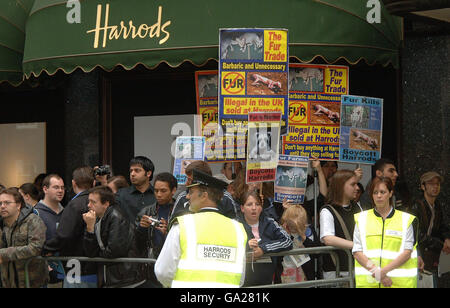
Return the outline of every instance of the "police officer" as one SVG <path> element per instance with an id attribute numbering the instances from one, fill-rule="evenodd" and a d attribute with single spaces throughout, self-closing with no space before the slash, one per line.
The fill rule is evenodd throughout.
<path id="1" fill-rule="evenodd" d="M 242 224 L 219 213 L 217 205 L 221 200 L 226 183 L 194 168 L 192 184 L 188 186 L 189 192 L 187 196 L 190 206 L 189 210 L 194 214 L 188 214 L 177 218 L 177 223 L 170 229 L 163 247 L 155 265 L 155 274 L 164 287 L 192 288 L 190 287 L 225 288 L 242 286 L 244 281 L 245 265 L 245 250 L 247 239 L 246 233 Z"/>

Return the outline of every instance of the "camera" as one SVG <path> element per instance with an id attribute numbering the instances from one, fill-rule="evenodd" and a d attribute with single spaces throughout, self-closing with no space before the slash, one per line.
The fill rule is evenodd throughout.
<path id="1" fill-rule="evenodd" d="M 151 223 L 152 226 L 154 227 L 158 227 L 160 225 L 161 221 L 151 217 L 149 217 L 149 219 Z"/>
<path id="2" fill-rule="evenodd" d="M 98 176 L 109 175 L 111 174 L 111 169 L 109 165 L 103 165 L 101 166 L 100 166 L 94 170 L 94 177 Z"/>

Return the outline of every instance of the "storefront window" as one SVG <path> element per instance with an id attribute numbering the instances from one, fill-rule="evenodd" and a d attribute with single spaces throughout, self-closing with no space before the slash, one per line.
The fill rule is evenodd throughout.
<path id="1" fill-rule="evenodd" d="M 15 186 L 18 187 L 24 183 L 33 182 L 35 177 L 39 174 L 46 172 L 46 123 L 17 123 L 13 124 L 0 124 L 0 183 L 7 187 Z"/>

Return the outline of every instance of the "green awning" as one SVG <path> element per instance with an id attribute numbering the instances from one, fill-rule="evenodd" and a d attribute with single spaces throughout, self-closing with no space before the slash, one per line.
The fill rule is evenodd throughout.
<path id="1" fill-rule="evenodd" d="M 401 18 L 390 16 L 383 7 L 381 13 L 381 24 L 369 24 L 366 20 L 367 11 L 366 1 L 348 0 L 232 0 L 225 1 L 211 0 L 192 0 L 186 1 L 164 0 L 155 1 L 145 0 L 79 0 L 81 23 L 68 23 L 67 14 L 73 17 L 74 9 L 66 7 L 67 1 L 59 0 L 40 0 L 35 2 L 27 22 L 23 70 L 27 78 L 32 75 L 37 76 L 44 71 L 51 75 L 60 69 L 69 74 L 78 67 L 87 72 L 98 66 L 109 71 L 119 65 L 129 70 L 139 64 L 152 68 L 163 62 L 175 67 L 186 61 L 201 65 L 209 60 L 218 58 L 218 40 L 220 28 L 285 28 L 289 29 L 290 55 L 304 62 L 309 62 L 319 55 L 331 64 L 343 57 L 352 64 L 364 59 L 367 63 L 398 66 L 398 53 L 402 37 Z"/>
<path id="2" fill-rule="evenodd" d="M 14 85 L 18 85 L 23 81 L 22 62 L 25 39 L 25 27 L 26 21 L 34 0 L 1 0 L 0 3 L 0 82 L 7 81 Z"/>

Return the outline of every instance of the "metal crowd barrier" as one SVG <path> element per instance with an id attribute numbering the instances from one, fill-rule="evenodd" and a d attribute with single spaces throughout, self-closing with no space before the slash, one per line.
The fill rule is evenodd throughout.
<path id="1" fill-rule="evenodd" d="M 323 247 L 303 248 L 286 251 L 278 253 L 265 254 L 264 257 L 281 257 L 291 255 L 314 254 L 328 254 L 335 256 L 336 264 L 336 276 L 339 277 L 340 272 L 339 269 L 339 259 L 336 253 L 337 250 L 341 250 L 346 252 L 349 266 L 348 277 L 342 277 L 333 279 L 322 279 L 291 283 L 285 283 L 269 285 L 259 285 L 250 288 L 298 288 L 318 286 L 332 285 L 344 283 L 348 283 L 350 288 L 354 288 L 354 279 L 353 258 L 350 250 L 337 248 L 330 246 L 325 246 Z M 74 259 L 78 260 L 78 261 L 114 263 L 155 263 L 156 259 L 140 258 L 119 258 L 113 259 L 81 257 L 33 257 L 26 261 L 25 268 L 25 276 L 26 288 L 30 287 L 28 268 L 30 261 L 34 259 L 38 259 L 50 261 L 68 261 Z M 249 254 L 250 258 L 247 258 L 248 261 L 251 257 L 251 254 Z"/>
<path id="2" fill-rule="evenodd" d="M 29 264 L 32 260 L 37 259 L 49 261 L 67 261 L 75 259 L 82 262 L 93 262 L 116 263 L 155 263 L 157 259 L 141 258 L 117 258 L 113 259 L 103 258 L 76 257 L 44 257 L 38 256 L 40 257 L 36 257 L 28 259 L 24 266 L 25 282 L 26 288 L 30 288 L 30 285 L 28 269 Z"/>
<path id="3" fill-rule="evenodd" d="M 264 254 L 264 257 L 281 257 L 290 255 L 313 254 L 329 254 L 335 257 L 336 263 L 336 277 L 339 277 L 334 279 L 320 279 L 301 282 L 276 284 L 264 285 L 253 286 L 248 288 L 301 288 L 321 286 L 332 285 L 347 283 L 351 289 L 355 287 L 354 280 L 353 257 L 350 250 L 329 246 L 324 246 L 320 247 L 305 248 L 295 249 L 278 253 Z M 336 252 L 337 250 L 344 251 L 347 255 L 349 268 L 347 277 L 340 277 L 340 263 L 339 258 Z"/>

